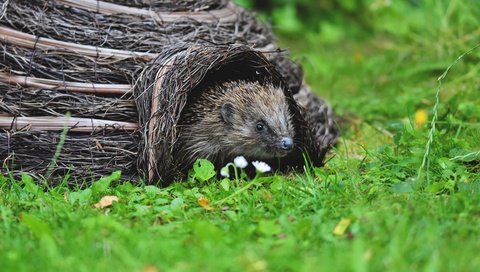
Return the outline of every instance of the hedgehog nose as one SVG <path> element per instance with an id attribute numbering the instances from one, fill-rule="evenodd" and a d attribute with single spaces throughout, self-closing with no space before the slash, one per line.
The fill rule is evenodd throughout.
<path id="1" fill-rule="evenodd" d="M 293 141 L 292 139 L 288 137 L 285 137 L 281 139 L 281 146 L 280 144 L 281 149 L 285 150 L 289 150 L 293 148 Z"/>

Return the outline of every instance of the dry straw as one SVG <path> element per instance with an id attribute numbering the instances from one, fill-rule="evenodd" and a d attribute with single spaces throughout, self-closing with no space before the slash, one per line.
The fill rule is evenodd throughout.
<path id="1" fill-rule="evenodd" d="M 165 184 L 183 176 L 182 168 L 173 156 L 176 140 L 176 124 L 184 108 L 191 102 L 188 98 L 192 92 L 201 92 L 203 88 L 218 81 L 240 79 L 272 82 L 283 87 L 293 113 L 299 151 L 281 161 L 268 162 L 275 168 L 301 167 L 303 163 L 302 151 L 306 151 L 314 164 L 321 165 L 326 152 L 337 136 L 330 109 L 321 99 L 311 94 L 306 86 L 302 86 L 302 75 L 299 67 L 288 59 L 285 52 L 277 51 L 271 31 L 264 25 L 257 22 L 252 14 L 227 1 L 215 0 L 194 1 L 190 0 L 169 1 L 141 0 L 128 1 L 64 0 L 49 1 L 31 0 L 5 1 L 0 10 L 0 45 L 3 51 L 0 66 L 0 156 L 3 172 L 17 174 L 24 170 L 40 176 L 48 175 L 52 181 L 67 174 L 73 177 L 70 181 L 77 183 L 87 178 L 96 178 L 119 169 L 123 171 L 123 179 L 145 179 L 149 182 Z M 68 111 L 71 115 L 70 119 L 65 117 Z M 61 151 L 56 148 L 61 141 Z"/>

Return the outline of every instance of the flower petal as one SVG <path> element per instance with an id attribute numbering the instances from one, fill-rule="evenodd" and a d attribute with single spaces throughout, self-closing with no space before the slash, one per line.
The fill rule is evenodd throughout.
<path id="1" fill-rule="evenodd" d="M 254 167 L 255 167 L 257 171 L 263 173 L 271 171 L 271 167 L 266 163 L 261 161 L 253 161 L 252 163 Z"/>
<path id="2" fill-rule="evenodd" d="M 229 178 L 229 171 L 228 166 L 224 166 L 226 167 L 221 168 L 220 172 L 221 176 L 228 178 Z"/>
<path id="3" fill-rule="evenodd" d="M 248 163 L 246 159 L 244 159 L 246 158 L 242 156 L 238 156 L 234 158 L 234 162 L 233 160 L 235 166 L 242 169 L 246 167 L 247 165 L 248 167 Z"/>

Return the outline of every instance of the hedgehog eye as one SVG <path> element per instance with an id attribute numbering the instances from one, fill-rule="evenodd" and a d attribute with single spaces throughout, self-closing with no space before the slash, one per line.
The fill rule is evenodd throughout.
<path id="1" fill-rule="evenodd" d="M 264 123 L 260 122 L 259 121 L 256 125 L 256 131 L 258 132 L 262 132 L 266 130 L 266 127 Z"/>

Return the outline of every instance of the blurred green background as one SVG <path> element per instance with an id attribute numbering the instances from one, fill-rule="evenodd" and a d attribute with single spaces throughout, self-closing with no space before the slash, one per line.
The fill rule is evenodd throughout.
<path id="1" fill-rule="evenodd" d="M 265 22 L 271 24 L 281 47 L 290 50 L 294 59 L 303 65 L 306 81 L 316 93 L 327 99 L 337 114 L 343 137 L 335 149 L 332 167 L 337 160 L 345 164 L 354 164 L 353 158 L 361 159 L 360 165 L 368 165 L 367 169 L 379 172 L 358 172 L 363 179 L 379 180 L 392 184 L 407 182 L 417 182 L 418 166 L 428 164 L 428 180 L 443 183 L 446 187 L 436 184 L 432 190 L 442 191 L 453 183 L 449 188 L 458 189 L 458 181 L 478 181 L 480 169 L 480 97 L 479 93 L 480 79 L 480 49 L 471 50 L 480 43 L 480 1 L 476 0 L 412 0 L 406 1 L 378 0 L 360 1 L 356 0 L 324 1 L 298 0 L 270 0 L 266 1 L 236 0 L 239 4 L 256 11 Z M 469 52 L 450 69 L 439 90 L 439 77 L 458 57 Z M 456 161 L 451 158 L 467 155 L 468 159 Z M 438 117 L 433 128 L 432 121 L 433 116 Z M 430 148 L 426 149 L 427 141 Z"/>

